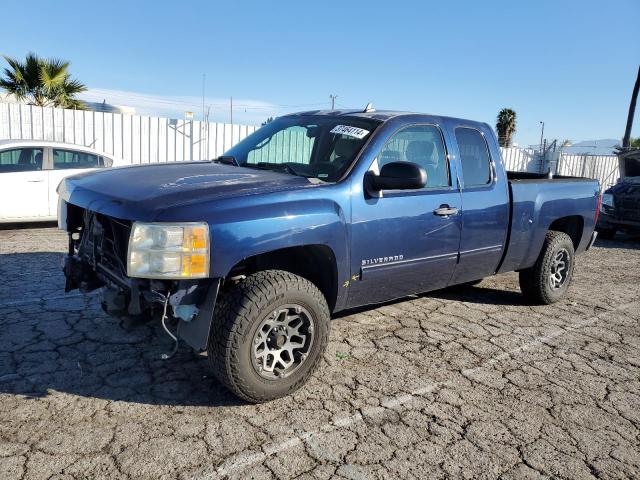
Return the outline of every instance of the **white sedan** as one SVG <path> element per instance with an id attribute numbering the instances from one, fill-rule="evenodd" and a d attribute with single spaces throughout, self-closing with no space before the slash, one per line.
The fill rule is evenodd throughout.
<path id="1" fill-rule="evenodd" d="M 0 140 L 0 223 L 43 221 L 56 221 L 57 211 L 57 197 L 56 188 L 63 178 L 83 172 L 126 164 L 121 160 L 115 159 L 87 147 L 63 143 L 31 140 Z"/>

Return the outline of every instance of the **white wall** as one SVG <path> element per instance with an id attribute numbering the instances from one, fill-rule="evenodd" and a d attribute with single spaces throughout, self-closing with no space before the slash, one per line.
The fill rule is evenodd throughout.
<path id="1" fill-rule="evenodd" d="M 254 126 L 179 120 L 172 120 L 168 118 L 39 107 L 15 103 L 0 102 L 0 139 L 33 139 L 57 141 L 87 146 L 133 163 L 145 163 L 211 159 L 216 157 L 255 130 Z"/>
<path id="2" fill-rule="evenodd" d="M 39 107 L 15 103 L 0 102 L 0 139 L 38 139 L 65 142 L 87 146 L 133 163 L 169 162 L 187 160 L 208 160 L 216 157 L 257 129 L 256 126 L 177 120 L 172 120 L 168 118 Z M 558 174 L 594 178 L 599 180 L 603 189 L 614 184 L 619 175 L 617 156 L 570 155 L 562 153 L 556 167 Z M 501 149 L 507 170 L 517 171 L 542 172 L 548 170 L 548 162 L 534 150 L 512 147 Z M 268 147 L 269 152 L 281 152 L 284 159 L 287 155 L 283 149 L 283 144 L 292 145 L 289 155 L 310 149 L 309 139 L 305 135 L 297 134 L 295 139 L 277 137 Z"/>
<path id="3" fill-rule="evenodd" d="M 581 155 L 569 154 L 558 151 L 554 152 L 548 152 L 546 159 L 534 149 L 521 149 L 517 147 L 501 148 L 501 150 L 506 168 L 511 171 L 525 171 L 537 173 L 546 173 L 551 165 L 555 174 L 560 175 L 593 178 L 599 180 L 601 188 L 605 189 L 614 184 L 620 175 L 618 157 L 614 155 Z"/>

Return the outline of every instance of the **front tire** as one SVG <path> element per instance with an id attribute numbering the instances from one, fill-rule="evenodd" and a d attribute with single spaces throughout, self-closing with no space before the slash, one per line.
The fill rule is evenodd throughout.
<path id="1" fill-rule="evenodd" d="M 227 291 L 221 294 L 216 307 L 208 345 L 208 358 L 219 381 L 240 398 L 255 403 L 264 402 L 290 394 L 302 386 L 318 366 L 328 341 L 330 314 L 325 298 L 314 284 L 303 278 L 285 271 L 267 270 L 250 275 Z"/>
<path id="2" fill-rule="evenodd" d="M 573 243 L 570 237 L 563 232 L 549 231 L 546 235 L 542 250 L 535 264 L 530 268 L 520 271 L 519 278 L 521 291 L 527 300 L 537 304 L 551 304 L 556 302 L 564 296 L 570 284 L 573 274 L 575 253 Z"/>

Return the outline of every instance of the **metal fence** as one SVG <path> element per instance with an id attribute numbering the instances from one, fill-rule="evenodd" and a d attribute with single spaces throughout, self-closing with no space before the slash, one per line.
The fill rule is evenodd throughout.
<path id="1" fill-rule="evenodd" d="M 546 173 L 551 169 L 554 174 L 560 175 L 590 178 L 599 180 L 601 188 L 605 189 L 614 184 L 619 176 L 619 165 L 617 156 L 611 155 L 568 154 L 561 151 L 548 151 L 544 153 L 535 149 L 522 149 L 517 147 L 501 148 L 501 150 L 506 168 L 511 171 L 525 171 L 537 173 Z"/>
<path id="2" fill-rule="evenodd" d="M 516 147 L 510 147 L 508 148 L 501 148 L 505 168 L 510 171 L 517 171 L 540 172 L 543 167 L 539 153 L 532 149 L 523 149 Z"/>
<path id="3" fill-rule="evenodd" d="M 86 146 L 132 163 L 147 163 L 210 159 L 219 155 L 257 129 L 255 126 L 204 122 L 157 117 L 42 107 L 12 103 L 0 103 L 0 139 L 32 139 L 62 142 Z"/>
<path id="4" fill-rule="evenodd" d="M 618 157 L 614 155 L 577 155 L 563 154 L 559 156 L 556 168 L 556 172 L 561 175 L 594 178 L 600 181 L 601 188 L 605 189 L 614 184 L 620 175 Z"/>
<path id="5" fill-rule="evenodd" d="M 218 156 L 258 128 L 254 126 L 204 122 L 125 114 L 61 109 L 0 102 L 0 139 L 34 139 L 56 141 L 88 146 L 131 163 L 148 163 L 211 159 Z M 558 151 L 541 154 L 538 150 L 511 147 L 501 149 L 506 168 L 513 171 L 546 172 L 551 167 L 556 174 L 594 178 L 599 180 L 603 188 L 612 185 L 619 176 L 618 161 L 616 155 L 570 155 Z M 287 131 L 277 135 L 263 148 L 255 152 L 255 160 L 286 161 L 306 152 L 307 156 L 312 143 L 301 128 L 300 132 Z"/>

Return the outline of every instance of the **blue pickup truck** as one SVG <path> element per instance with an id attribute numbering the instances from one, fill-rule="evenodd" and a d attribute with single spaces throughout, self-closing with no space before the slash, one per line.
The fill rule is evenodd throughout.
<path id="1" fill-rule="evenodd" d="M 577 254 L 593 245 L 600 196 L 598 182 L 586 179 L 505 172 L 495 133 L 484 123 L 442 116 L 367 110 L 363 111 L 316 111 L 286 115 L 267 124 L 213 161 L 131 166 L 71 177 L 59 184 L 59 226 L 69 233 L 68 255 L 63 259 L 67 291 L 103 289 L 102 308 L 114 316 L 161 319 L 163 327 L 176 342 L 178 337 L 197 351 L 206 351 L 216 377 L 235 394 L 251 402 L 262 402 L 285 395 L 300 387 L 316 368 L 327 344 L 331 314 L 342 310 L 477 281 L 490 275 L 517 270 L 523 295 L 531 302 L 549 304 L 560 299 L 570 284 Z"/>

